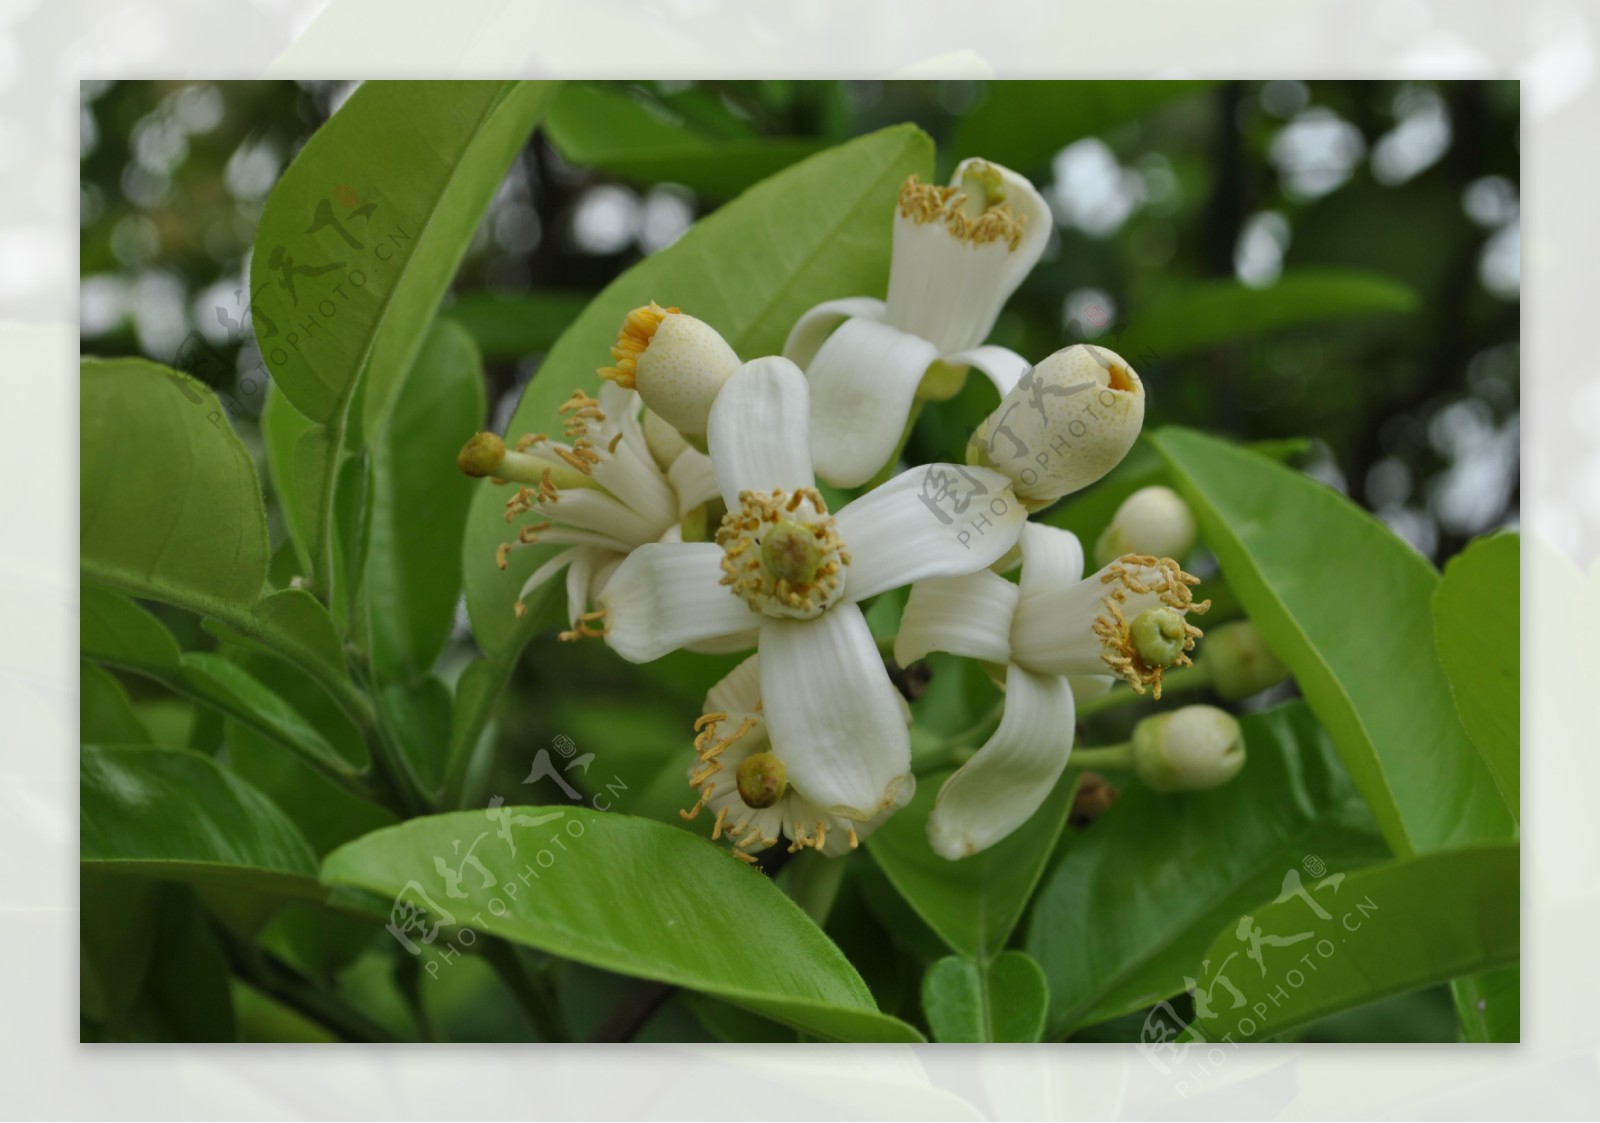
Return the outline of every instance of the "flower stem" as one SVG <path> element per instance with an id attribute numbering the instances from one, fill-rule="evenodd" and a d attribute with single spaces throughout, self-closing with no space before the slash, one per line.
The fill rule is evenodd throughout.
<path id="1" fill-rule="evenodd" d="M 1119 683 L 1110 692 L 1099 698 L 1078 703 L 1075 714 L 1081 719 L 1117 707 L 1153 699 L 1149 692 L 1140 694 Z M 1163 699 L 1169 694 L 1202 688 L 1211 682 L 1210 669 L 1203 663 L 1165 673 L 1163 677 Z"/>
<path id="2" fill-rule="evenodd" d="M 1096 771 L 1111 770 L 1127 770 L 1134 767 L 1133 745 L 1130 741 L 1114 745 L 1095 748 L 1082 748 L 1074 750 L 1070 758 L 1071 767 L 1081 769 L 1091 769 Z"/>

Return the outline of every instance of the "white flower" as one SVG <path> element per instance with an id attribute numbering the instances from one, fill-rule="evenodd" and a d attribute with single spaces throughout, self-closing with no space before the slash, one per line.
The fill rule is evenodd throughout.
<path id="1" fill-rule="evenodd" d="M 1094 345 L 1078 344 L 1057 351 L 1023 374 L 971 437 L 968 460 L 1000 471 L 1012 480 L 1015 492 L 1032 510 L 1040 508 L 1103 477 L 1123 459 L 1139 435 L 1144 415 L 1144 389 L 1136 372 L 1116 353 Z"/>
<path id="2" fill-rule="evenodd" d="M 793 362 L 772 356 L 747 363 L 726 383 L 711 412 L 707 441 L 727 512 L 714 542 L 645 545 L 628 556 L 599 594 L 607 641 L 623 658 L 642 663 L 692 644 L 758 634 L 761 692 L 773 742 L 786 746 L 787 779 L 830 814 L 864 822 L 894 803 L 909 777 L 909 739 L 897 696 L 857 601 L 926 577 L 970 572 L 992 563 L 1014 544 L 1025 515 L 1001 476 L 985 470 L 936 465 L 910 470 L 832 514 L 815 488 L 809 449 L 807 380 Z M 958 472 L 966 489 L 949 485 Z"/>
<path id="3" fill-rule="evenodd" d="M 534 545 L 567 546 L 538 567 L 523 585 L 514 608 L 521 616 L 527 596 L 566 569 L 569 629 L 562 639 L 598 634 L 599 613 L 587 611 L 589 602 L 624 556 L 640 546 L 676 537 L 681 520 L 719 494 L 709 457 L 685 446 L 664 470 L 650 453 L 640 423 L 641 402 L 635 393 L 608 382 L 593 399 L 579 389 L 561 408 L 567 443 L 539 434 L 523 437 L 512 451 L 497 434 L 479 433 L 467 443 L 457 461 L 466 474 L 522 484 L 506 505 L 507 523 L 535 511 L 540 518 L 521 527 L 517 538 L 497 550 L 497 562 L 503 570 L 511 551 Z"/>
<path id="4" fill-rule="evenodd" d="M 689 781 L 700 797 L 692 809 L 679 814 L 693 820 L 703 807 L 713 816 L 712 840 L 726 836 L 733 845 L 734 855 L 753 862 L 752 854 L 776 844 L 781 836 L 791 840 L 790 853 L 809 847 L 831 857 L 848 852 L 912 797 L 915 781 L 910 778 L 896 790 L 893 802 L 864 823 L 836 816 L 803 794 L 787 777 L 791 748 L 773 742 L 761 702 L 758 657 L 747 658 L 707 694 L 704 715 L 695 723 L 697 760 L 689 772 Z M 910 712 L 901 702 L 903 719 L 909 724 Z"/>
<path id="5" fill-rule="evenodd" d="M 1065 767 L 1073 741 L 1075 696 L 1086 699 L 1104 693 L 1118 674 L 1140 691 L 1152 684 L 1158 697 L 1164 667 L 1185 664 L 1199 630 L 1186 622 L 1188 611 L 1204 612 L 1210 603 L 1193 604 L 1189 586 L 1197 581 L 1167 559 L 1129 556 L 1083 579 L 1083 551 L 1076 537 L 1066 531 L 1030 522 L 1021 535 L 1021 579 L 1015 584 L 992 572 L 926 580 L 913 587 L 895 644 L 895 659 L 905 666 L 936 649 L 1005 666 L 1005 707 L 998 729 L 971 759 L 943 785 L 928 825 L 931 846 L 945 858 L 958 859 L 989 847 L 1022 825 L 1038 809 Z M 1176 640 L 1165 633 L 1175 625 Z"/>
<path id="6" fill-rule="evenodd" d="M 1151 486 L 1136 490 L 1123 501 L 1095 545 L 1095 560 L 1098 565 L 1108 564 L 1118 557 L 1132 553 L 1183 558 L 1194 545 L 1197 533 L 1196 522 L 1190 509 L 1176 492 L 1165 486 Z"/>
<path id="7" fill-rule="evenodd" d="M 820 478 L 833 485 L 850 488 L 866 482 L 895 454 L 917 397 L 946 398 L 958 391 L 968 367 L 979 367 L 1004 395 L 1028 367 L 1023 358 L 998 346 L 982 346 L 1002 307 L 1041 256 L 1051 229 L 1049 206 L 1024 176 L 975 158 L 958 166 L 951 187 L 922 184 L 913 175 L 902 188 L 893 226 L 893 249 L 886 301 L 860 297 L 829 301 L 812 308 L 794 325 L 783 354 L 805 368 L 812 387 L 812 452 Z"/>

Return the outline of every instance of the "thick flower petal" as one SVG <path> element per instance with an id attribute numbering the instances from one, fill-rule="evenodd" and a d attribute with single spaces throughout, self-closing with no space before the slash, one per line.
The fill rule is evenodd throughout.
<path id="1" fill-rule="evenodd" d="M 1018 582 L 1024 594 L 1029 595 L 1076 583 L 1082 579 L 1084 570 L 1084 553 L 1080 540 L 1070 531 L 1031 521 L 1023 529 L 1020 540 L 1022 567 Z"/>
<path id="2" fill-rule="evenodd" d="M 808 419 L 809 400 L 806 377 L 791 361 L 778 357 L 764 357 L 746 363 L 728 379 L 712 407 L 708 424 L 708 446 L 724 501 L 731 511 L 740 508 L 739 494 L 743 491 L 796 490 L 813 486 Z"/>
<path id="3" fill-rule="evenodd" d="M 740 663 L 710 689 L 705 699 L 704 711 L 708 713 L 744 713 L 756 711 L 761 700 L 758 656 L 751 656 Z"/>
<path id="4" fill-rule="evenodd" d="M 647 662 L 691 644 L 750 630 L 764 619 L 751 611 L 742 599 L 720 584 L 722 548 L 710 543 L 650 544 L 635 549 L 607 581 L 596 599 L 604 614 L 608 645 L 630 662 Z"/>
<path id="5" fill-rule="evenodd" d="M 678 514 L 680 519 L 690 511 L 720 494 L 714 466 L 708 456 L 691 447 L 678 455 L 667 470 L 667 475 L 678 498 Z"/>
<path id="6" fill-rule="evenodd" d="M 995 345 L 984 345 L 943 356 L 941 361 L 950 366 L 974 366 L 987 376 L 1002 398 L 1019 382 L 1028 369 L 1030 364 L 1020 355 L 1006 348 Z"/>
<path id="7" fill-rule="evenodd" d="M 868 821 L 895 802 L 903 786 L 910 782 L 910 743 L 899 695 L 887 676 L 875 642 L 860 610 L 855 605 L 841 604 L 808 621 L 767 619 L 762 627 L 759 644 L 760 679 L 769 733 L 775 750 L 786 765 L 790 781 L 800 793 L 832 814 L 858 821 Z"/>
<path id="8" fill-rule="evenodd" d="M 811 451 L 819 477 L 833 486 L 853 487 L 868 481 L 894 456 L 909 417 L 914 395 L 927 369 L 938 357 L 933 344 L 893 327 L 867 319 L 851 319 L 833 333 L 806 369 L 811 392 Z"/>
<path id="9" fill-rule="evenodd" d="M 851 557 L 844 596 L 852 602 L 929 577 L 960 575 L 987 568 L 1014 546 L 1028 514 L 1009 489 L 1009 480 L 994 471 L 946 464 L 935 464 L 911 468 L 845 506 L 837 515 L 837 529 Z"/>
<path id="10" fill-rule="evenodd" d="M 934 650 L 1001 664 L 1010 662 L 1010 631 L 1019 593 L 1017 585 L 990 571 L 984 570 L 962 576 L 929 578 L 913 585 L 895 641 L 894 656 L 900 666 L 907 666 Z"/>
<path id="11" fill-rule="evenodd" d="M 868 297 L 852 297 L 823 302 L 815 306 L 802 315 L 791 331 L 784 345 L 782 355 L 803 368 L 807 367 L 832 331 L 847 319 L 856 318 L 871 320 L 881 320 L 884 306 L 883 301 Z"/>
<path id="12" fill-rule="evenodd" d="M 930 844 L 941 856 L 955 861 L 992 846 L 1025 823 L 1044 802 L 1066 765 L 1074 734 L 1074 700 L 1069 684 L 1063 676 L 1034 674 L 1014 665 L 1008 669 L 1004 713 L 998 729 L 973 758 L 945 782 L 927 825 Z"/>

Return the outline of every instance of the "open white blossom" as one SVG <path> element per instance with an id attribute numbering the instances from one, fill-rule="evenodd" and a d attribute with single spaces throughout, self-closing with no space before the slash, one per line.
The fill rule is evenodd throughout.
<path id="1" fill-rule="evenodd" d="M 921 581 L 913 587 L 895 644 L 895 659 L 905 666 L 935 649 L 1005 666 L 1005 710 L 995 734 L 943 785 L 927 827 L 933 850 L 952 861 L 983 850 L 1015 831 L 1038 809 L 1065 768 L 1074 737 L 1075 700 L 1099 696 L 1119 675 L 1140 691 L 1151 685 L 1159 698 L 1162 673 L 1167 667 L 1186 664 L 1200 630 L 1187 622 L 1188 612 L 1204 612 L 1210 602 L 1194 604 L 1189 587 L 1197 581 L 1170 560 L 1129 555 L 1083 579 L 1084 555 L 1078 539 L 1070 532 L 1030 522 L 1021 536 L 1022 569 L 1017 584 L 991 571 Z"/>
<path id="2" fill-rule="evenodd" d="M 1012 351 L 984 343 L 1004 303 L 1040 259 L 1051 230 L 1049 206 L 1025 177 L 980 159 L 968 159 L 957 168 L 950 187 L 923 184 L 913 175 L 902 187 L 893 224 L 893 249 L 886 301 L 864 296 L 823 302 L 802 315 L 788 337 L 783 354 L 805 368 L 812 390 L 812 452 L 819 477 L 836 487 L 858 486 L 873 477 L 896 452 L 917 397 L 936 400 L 955 395 L 971 366 L 991 377 L 1002 396 L 1015 384 L 1029 365 Z"/>
<path id="3" fill-rule="evenodd" d="M 895 803 L 910 778 L 909 738 L 898 698 L 857 601 L 924 578 L 971 572 L 991 564 L 1013 546 L 1026 516 L 1001 475 L 985 470 L 938 464 L 905 472 L 832 514 L 814 484 L 810 451 L 807 379 L 791 361 L 773 356 L 748 362 L 728 380 L 711 411 L 707 443 L 727 512 L 713 542 L 645 545 L 628 555 L 599 594 L 607 642 L 626 659 L 641 663 L 693 644 L 758 634 L 761 695 L 772 742 L 785 746 L 787 779 L 828 814 L 864 823 Z M 966 491 L 949 486 L 955 472 L 965 481 Z"/>
<path id="4" fill-rule="evenodd" d="M 910 778 L 896 790 L 894 801 L 869 820 L 860 822 L 836 816 L 809 798 L 787 776 L 791 748 L 774 742 L 763 710 L 757 657 L 752 655 L 709 691 L 704 713 L 695 724 L 697 760 L 689 772 L 689 781 L 700 797 L 692 808 L 679 814 L 693 820 L 703 808 L 713 816 L 712 840 L 727 837 L 739 859 L 753 861 L 752 855 L 788 837 L 790 853 L 810 847 L 829 857 L 847 853 L 913 796 L 915 779 Z M 903 720 L 910 722 L 910 709 L 901 703 Z"/>

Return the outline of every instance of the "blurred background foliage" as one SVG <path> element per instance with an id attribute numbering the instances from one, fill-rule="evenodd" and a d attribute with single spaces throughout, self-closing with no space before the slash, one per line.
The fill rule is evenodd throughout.
<path id="1" fill-rule="evenodd" d="M 1095 341 L 1121 352 L 1149 389 L 1148 425 L 1182 424 L 1252 441 L 1307 438 L 1302 467 L 1372 511 L 1438 564 L 1473 536 L 1518 519 L 1519 93 L 1515 83 L 1277 81 L 1261 83 L 663 82 L 568 84 L 513 167 L 467 255 L 445 310 L 477 338 L 489 383 L 484 427 L 500 431 L 557 336 L 599 288 L 755 181 L 824 147 L 895 122 L 914 121 L 937 141 L 942 174 L 964 156 L 983 155 L 1029 175 L 1050 200 L 1056 223 L 1044 258 L 1007 307 L 991 339 L 1036 360 L 1068 342 Z M 355 87 L 333 82 L 83 83 L 81 117 L 81 351 L 86 355 L 141 355 L 188 370 L 214 385 L 266 480 L 258 422 L 268 383 L 248 325 L 247 258 L 268 192 L 299 148 Z M 686 734 L 707 684 L 734 661 L 675 656 L 641 668 L 622 664 L 598 645 L 531 644 L 497 714 L 498 743 L 473 791 L 531 798 L 521 784 L 535 748 L 562 734 L 605 749 L 598 784 L 626 780 L 621 810 L 670 819 L 685 799 Z M 1454 1036 L 1447 992 L 1434 987 L 1308 1030 L 1308 1040 L 1439 1040 Z M 994 402 L 985 381 L 975 378 L 952 404 L 924 412 L 907 450 L 912 462 L 960 456 L 967 434 Z M 217 752 L 225 737 L 217 717 L 131 679 L 124 683 L 159 742 Z M 475 652 L 463 610 L 439 673 L 451 679 Z M 479 992 L 439 999 L 479 1010 L 506 1006 L 486 971 Z M 187 649 L 211 643 L 191 616 L 161 609 Z M 464 1036 L 517 1039 L 527 1033 L 509 1014 L 506 1025 L 477 1019 Z M 592 385 L 593 370 L 548 372 L 574 385 Z M 952 667 L 970 694 L 986 692 L 980 675 Z M 1113 483 L 1083 501 L 1111 508 L 1119 496 Z M 1123 475 L 1131 479 L 1154 458 L 1137 449 Z M 859 927 L 878 928 L 868 911 L 844 910 Z M 275 545 L 282 540 L 281 516 L 268 496 Z M 643 1035 L 683 1039 L 681 1028 L 655 1028 Z"/>

